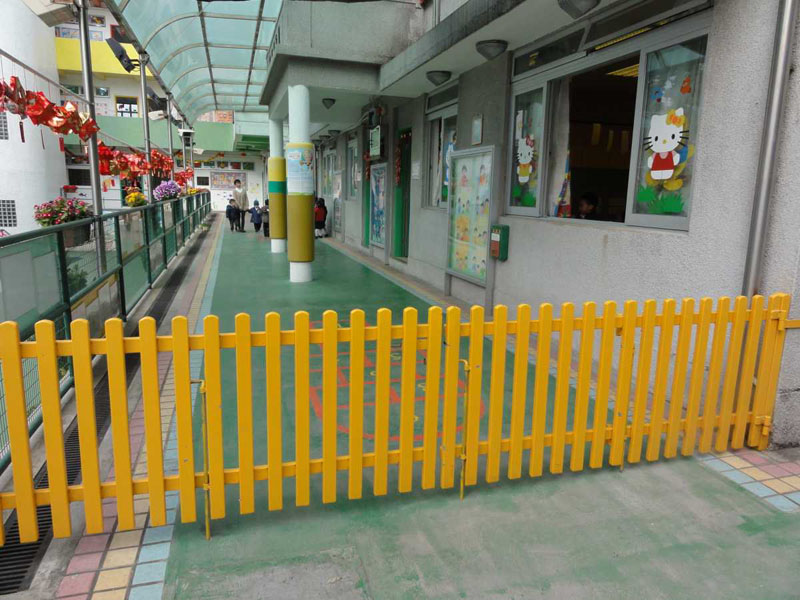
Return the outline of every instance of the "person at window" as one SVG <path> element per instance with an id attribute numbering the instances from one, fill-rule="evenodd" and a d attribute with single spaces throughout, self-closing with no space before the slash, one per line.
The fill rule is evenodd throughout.
<path id="1" fill-rule="evenodd" d="M 261 228 L 262 224 L 262 215 L 261 208 L 258 200 L 254 200 L 253 205 L 249 210 L 251 216 L 250 220 L 254 227 L 255 232 L 259 232 Z"/>
<path id="2" fill-rule="evenodd" d="M 578 201 L 577 212 L 574 218 L 583 219 L 597 220 L 598 218 L 597 212 L 598 200 L 597 196 L 590 192 L 582 194 Z"/>
<path id="3" fill-rule="evenodd" d="M 314 215 L 315 215 L 315 238 L 322 238 L 326 237 L 326 221 L 328 212 L 323 198 L 317 198 Z"/>
<path id="4" fill-rule="evenodd" d="M 230 223 L 231 231 L 238 227 L 239 215 L 239 210 L 238 206 L 233 198 L 231 198 L 226 208 L 226 217 Z"/>
<path id="5" fill-rule="evenodd" d="M 245 220 L 245 214 L 248 213 L 250 208 L 247 193 L 242 187 L 242 183 L 240 179 L 236 179 L 234 182 L 233 198 L 239 209 L 239 217 L 237 227 L 237 231 L 244 232 Z"/>

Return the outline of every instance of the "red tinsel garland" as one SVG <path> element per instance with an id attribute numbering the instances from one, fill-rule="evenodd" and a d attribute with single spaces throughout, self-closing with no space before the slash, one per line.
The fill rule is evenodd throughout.
<path id="1" fill-rule="evenodd" d="M 88 140 L 91 135 L 99 131 L 97 124 L 88 114 L 78 112 L 78 106 L 73 102 L 69 101 L 60 106 L 55 104 L 47 98 L 43 92 L 26 91 L 16 76 L 12 76 L 8 83 L 0 79 L 0 112 L 7 111 L 18 116 L 22 119 L 29 117 L 33 124 L 46 126 L 56 133 L 63 135 L 75 133 L 84 141 Z"/>

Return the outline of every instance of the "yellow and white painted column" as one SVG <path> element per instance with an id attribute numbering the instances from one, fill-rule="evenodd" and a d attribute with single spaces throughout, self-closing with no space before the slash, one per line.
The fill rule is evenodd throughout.
<path id="1" fill-rule="evenodd" d="M 272 253 L 285 253 L 287 249 L 287 202 L 286 161 L 284 157 L 283 128 L 283 122 L 271 119 L 269 132 L 270 140 L 270 156 L 268 160 L 269 227 Z"/>
<path id="2" fill-rule="evenodd" d="M 307 282 L 312 280 L 312 265 L 314 258 L 314 172 L 313 167 L 314 149 L 310 139 L 309 123 L 310 119 L 309 90 L 305 85 L 293 85 L 288 88 L 289 130 L 290 141 L 286 146 L 287 211 L 288 257 L 290 264 L 290 282 Z"/>

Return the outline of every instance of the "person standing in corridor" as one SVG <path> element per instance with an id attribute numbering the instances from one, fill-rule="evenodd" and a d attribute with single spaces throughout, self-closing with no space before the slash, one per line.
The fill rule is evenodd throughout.
<path id="1" fill-rule="evenodd" d="M 239 218 L 237 226 L 237 230 L 240 232 L 244 232 L 245 222 L 245 215 L 249 213 L 250 206 L 246 190 L 243 189 L 241 180 L 237 178 L 234 182 L 233 198 L 239 209 Z"/>

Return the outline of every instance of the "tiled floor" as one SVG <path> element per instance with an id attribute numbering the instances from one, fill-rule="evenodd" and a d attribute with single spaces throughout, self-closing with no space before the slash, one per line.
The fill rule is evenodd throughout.
<path id="1" fill-rule="evenodd" d="M 104 534 L 85 535 L 80 539 L 56 593 L 57 600 L 156 600 L 162 597 L 165 576 L 178 504 L 178 492 L 166 492 L 167 526 L 150 527 L 149 502 L 146 495 L 134 497 L 135 529 L 128 531 L 117 531 L 116 500 L 112 498 L 103 500 Z M 177 442 L 172 424 L 175 406 L 175 394 L 171 355 L 163 352 L 158 359 L 160 388 L 162 438 L 165 474 L 177 473 Z M 196 286 L 194 294 L 185 294 L 173 303 L 170 313 L 187 315 L 191 331 L 197 324 L 214 253 L 213 246 L 205 265 L 193 282 Z M 140 399 L 129 420 L 131 456 L 136 458 L 133 464 L 134 479 L 147 475 L 147 453 L 144 444 L 144 421 L 143 404 Z M 192 356 L 192 374 L 196 377 L 201 365 Z M 169 319 L 164 319 L 163 324 L 169 329 Z M 139 385 L 137 376 L 132 387 Z M 113 478 L 113 468 L 107 478 Z"/>
<path id="2" fill-rule="evenodd" d="M 800 455 L 795 451 L 773 451 L 761 452 L 745 449 L 732 452 L 715 453 L 701 456 L 702 464 L 726 477 L 762 499 L 774 507 L 785 512 L 800 512 Z"/>

